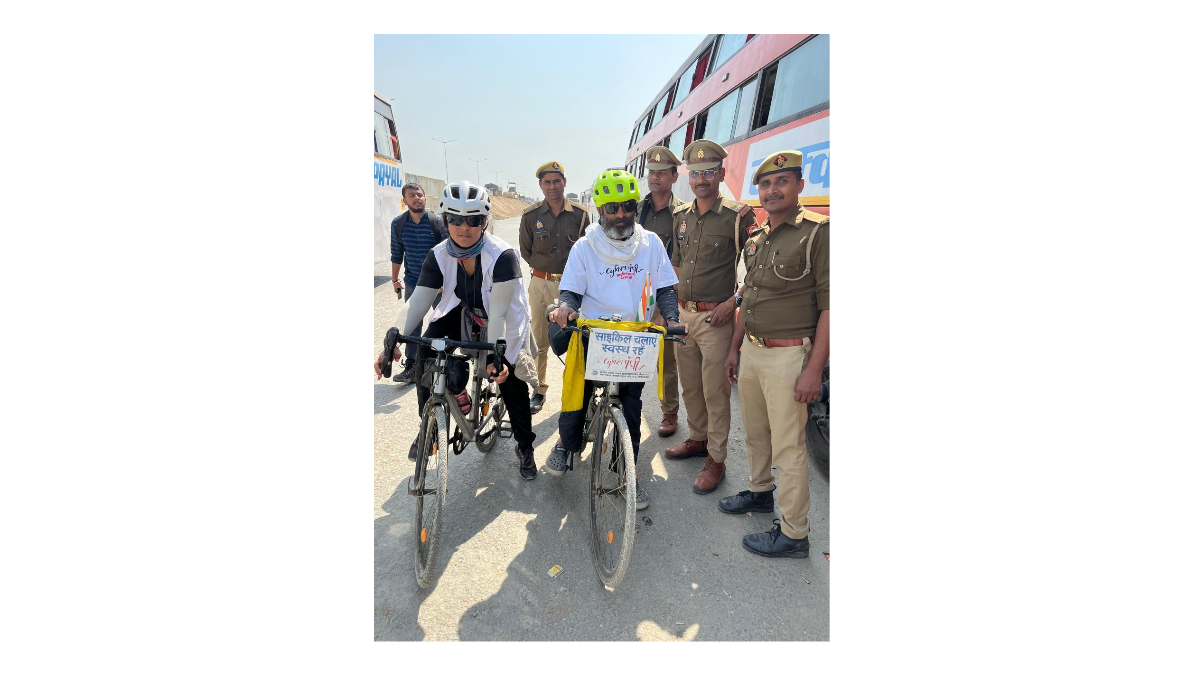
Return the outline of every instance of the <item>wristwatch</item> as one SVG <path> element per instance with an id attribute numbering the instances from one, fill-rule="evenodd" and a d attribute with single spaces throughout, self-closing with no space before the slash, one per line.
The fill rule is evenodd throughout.
<path id="1" fill-rule="evenodd" d="M 735 293 L 734 297 L 736 305 L 740 307 L 743 301 L 743 297 L 739 294 Z"/>

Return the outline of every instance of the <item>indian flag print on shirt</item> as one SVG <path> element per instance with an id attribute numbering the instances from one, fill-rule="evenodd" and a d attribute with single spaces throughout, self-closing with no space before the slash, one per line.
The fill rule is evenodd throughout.
<path id="1" fill-rule="evenodd" d="M 649 274 L 647 274 L 642 291 L 636 319 L 638 321 L 648 321 L 651 315 L 655 301 Z"/>

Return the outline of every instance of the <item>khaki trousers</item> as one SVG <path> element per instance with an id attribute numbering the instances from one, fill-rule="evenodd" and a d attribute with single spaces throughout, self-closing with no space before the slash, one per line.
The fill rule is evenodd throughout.
<path id="1" fill-rule="evenodd" d="M 539 383 L 537 393 L 544 396 L 548 391 L 547 372 L 547 363 L 550 350 L 548 334 L 548 321 L 546 317 L 546 308 L 559 297 L 559 283 L 531 275 L 528 295 L 531 314 L 531 327 L 538 350 L 536 361 L 537 372 Z"/>
<path id="2" fill-rule="evenodd" d="M 805 425 L 808 415 L 807 404 L 794 401 L 795 383 L 805 364 L 812 342 L 806 337 L 803 346 L 770 348 L 758 347 L 745 338 L 742 346 L 738 382 L 739 398 L 745 431 L 750 468 L 749 489 L 753 492 L 765 492 L 774 489 L 771 471 L 772 462 L 779 467 L 779 493 L 777 502 L 781 515 L 781 530 L 784 535 L 796 539 L 807 537 L 809 530 L 808 519 L 810 496 L 805 438 Z"/>
<path id="3" fill-rule="evenodd" d="M 712 315 L 712 311 L 692 312 L 680 307 L 680 322 L 688 326 L 688 335 L 683 337 L 687 345 L 674 344 L 679 380 L 682 387 L 690 441 L 708 441 L 708 454 L 716 462 L 723 463 L 726 458 L 731 413 L 730 408 L 731 385 L 724 374 L 724 365 L 733 336 L 733 320 L 717 328 L 703 321 Z"/>
<path id="4" fill-rule="evenodd" d="M 664 398 L 660 405 L 663 414 L 678 414 L 679 404 L 678 371 L 674 348 L 676 343 L 668 343 L 664 344 L 663 357 L 663 382 Z M 651 316 L 651 320 L 661 316 L 657 303 Z"/>

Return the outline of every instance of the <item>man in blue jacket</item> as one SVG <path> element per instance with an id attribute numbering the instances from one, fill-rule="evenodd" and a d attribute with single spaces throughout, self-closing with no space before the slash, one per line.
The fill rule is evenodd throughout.
<path id="1" fill-rule="evenodd" d="M 426 199 L 423 189 L 418 183 L 405 183 L 402 189 L 403 199 L 407 209 L 391 222 L 391 273 L 393 288 L 399 295 L 402 291 L 407 304 L 415 288 L 421 272 L 422 265 L 430 249 L 447 237 L 443 221 L 437 214 L 426 210 Z M 405 344 L 405 359 L 404 370 L 393 377 L 393 381 L 403 384 L 414 383 L 417 344 Z M 421 336 L 422 326 L 418 323 L 417 327 L 410 335 Z M 398 279 L 401 263 L 405 266 L 403 282 Z"/>

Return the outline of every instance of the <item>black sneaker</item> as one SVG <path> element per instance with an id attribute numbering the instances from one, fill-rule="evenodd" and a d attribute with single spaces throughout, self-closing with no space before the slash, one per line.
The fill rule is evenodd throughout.
<path id="1" fill-rule="evenodd" d="M 739 492 L 735 495 L 721 498 L 718 503 L 719 510 L 726 513 L 738 515 L 749 512 L 772 513 L 774 509 L 773 496 L 773 491 L 759 492 L 753 492 L 747 490 Z"/>
<path id="2" fill-rule="evenodd" d="M 392 378 L 393 382 L 401 384 L 413 384 L 415 381 L 415 364 L 411 363 L 405 367 L 403 371 Z"/>
<path id="3" fill-rule="evenodd" d="M 532 447 L 524 448 L 518 447 L 516 450 L 517 457 L 520 463 L 519 472 L 522 479 L 527 480 L 533 480 L 537 474 L 537 469 L 534 458 L 534 451 Z"/>
<path id="4" fill-rule="evenodd" d="M 530 398 L 530 410 L 531 414 L 537 414 L 542 408 L 545 401 L 545 395 L 537 393 Z"/>
<path id="5" fill-rule="evenodd" d="M 807 536 L 801 539 L 794 539 L 782 534 L 780 520 L 775 518 L 773 528 L 767 532 L 747 535 L 742 540 L 743 547 L 750 552 L 767 557 L 790 557 L 807 558 L 809 551 L 809 541 Z"/>

